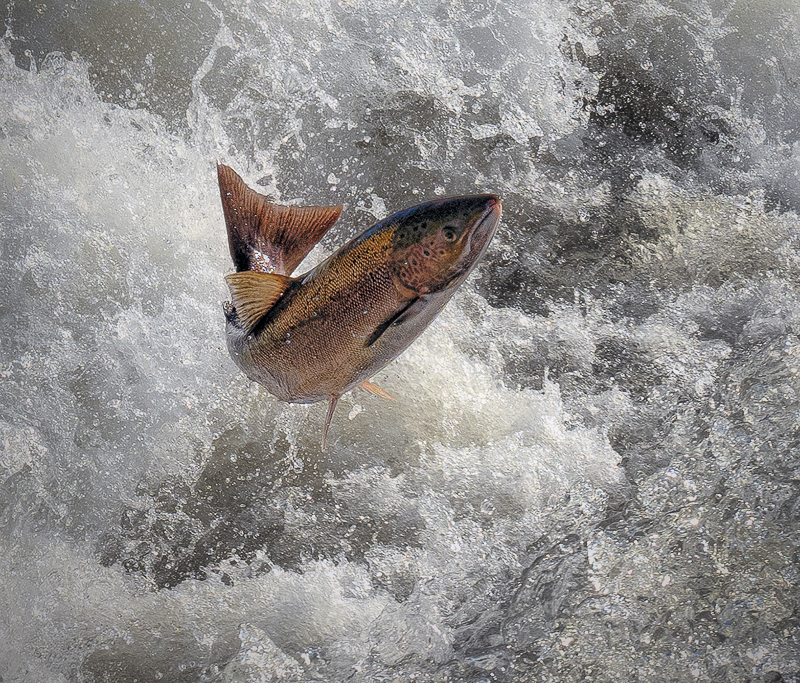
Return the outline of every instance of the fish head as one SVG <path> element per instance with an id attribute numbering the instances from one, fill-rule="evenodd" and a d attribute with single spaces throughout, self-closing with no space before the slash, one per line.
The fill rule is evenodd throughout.
<path id="1" fill-rule="evenodd" d="M 429 294 L 460 285 L 483 255 L 498 226 L 502 209 L 500 200 L 494 195 L 476 195 L 443 199 L 420 205 L 391 217 L 394 230 L 390 260 L 394 278 L 399 285 L 420 295 Z"/>

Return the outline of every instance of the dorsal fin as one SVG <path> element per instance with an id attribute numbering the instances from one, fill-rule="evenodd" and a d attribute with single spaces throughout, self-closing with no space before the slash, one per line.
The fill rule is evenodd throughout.
<path id="1" fill-rule="evenodd" d="M 251 271 L 228 274 L 225 279 L 229 287 L 236 315 L 246 332 L 250 332 L 256 324 L 272 307 L 284 292 L 293 279 L 283 275 Z"/>
<path id="2" fill-rule="evenodd" d="M 249 188 L 238 174 L 227 166 L 218 164 L 218 178 L 231 255 L 237 271 L 248 271 L 273 272 L 284 275 L 290 274 L 336 221 L 341 213 L 342 206 L 285 206 L 272 203 L 267 197 Z"/>

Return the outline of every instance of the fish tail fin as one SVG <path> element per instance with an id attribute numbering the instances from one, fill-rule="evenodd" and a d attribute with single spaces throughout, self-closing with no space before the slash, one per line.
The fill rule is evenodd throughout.
<path id="1" fill-rule="evenodd" d="M 340 396 L 334 395 L 329 396 L 329 404 L 326 419 L 323 430 L 322 443 L 322 451 L 325 451 L 326 447 L 328 433 L 330 424 L 337 404 Z"/>
<path id="2" fill-rule="evenodd" d="M 267 197 L 249 188 L 238 174 L 227 165 L 217 164 L 221 200 L 228 233 L 230 252 L 237 271 L 251 270 L 289 275 L 337 220 L 342 210 L 342 206 L 285 206 L 272 203 Z"/>

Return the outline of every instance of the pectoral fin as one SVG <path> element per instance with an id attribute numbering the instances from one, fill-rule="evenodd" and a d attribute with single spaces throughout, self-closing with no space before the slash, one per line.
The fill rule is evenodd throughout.
<path id="1" fill-rule="evenodd" d="M 394 401 L 395 399 L 393 396 L 378 386 L 366 380 L 359 385 L 359 386 L 364 389 L 373 394 L 381 397 L 387 399 Z"/>
<path id="2" fill-rule="evenodd" d="M 282 295 L 293 279 L 284 275 L 251 271 L 245 271 L 227 275 L 225 279 L 230 291 L 233 305 L 237 319 L 246 332 L 250 332 L 256 324 L 272 307 Z"/>
<path id="3" fill-rule="evenodd" d="M 223 209 L 228 233 L 230 252 L 237 271 L 249 271 L 272 272 L 287 275 L 292 272 L 336 221 L 341 213 L 342 206 L 284 206 L 272 203 L 267 197 L 249 188 L 238 174 L 227 166 L 218 164 L 218 178 Z"/>
<path id="4" fill-rule="evenodd" d="M 420 313 L 428 305 L 428 301 L 424 296 L 411 299 L 406 306 L 402 307 L 382 323 L 378 325 L 370 336 L 366 339 L 365 346 L 369 347 L 376 343 L 378 340 L 390 327 L 402 324 L 410 320 Z"/>

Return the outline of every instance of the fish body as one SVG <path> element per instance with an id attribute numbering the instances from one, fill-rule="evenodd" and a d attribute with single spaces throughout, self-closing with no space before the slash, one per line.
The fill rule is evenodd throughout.
<path id="1" fill-rule="evenodd" d="M 499 223 L 501 204 L 494 194 L 436 200 L 396 213 L 374 225 L 303 276 L 291 277 L 292 271 L 337 219 L 342 207 L 281 207 L 248 188 L 232 168 L 218 166 L 219 182 L 232 256 L 237 272 L 226 277 L 233 301 L 225 305 L 227 343 L 231 356 L 244 373 L 282 401 L 304 403 L 327 400 L 329 405 L 322 446 L 338 398 L 358 385 L 385 396 L 368 379 L 406 349 L 438 314 L 483 255 Z"/>

